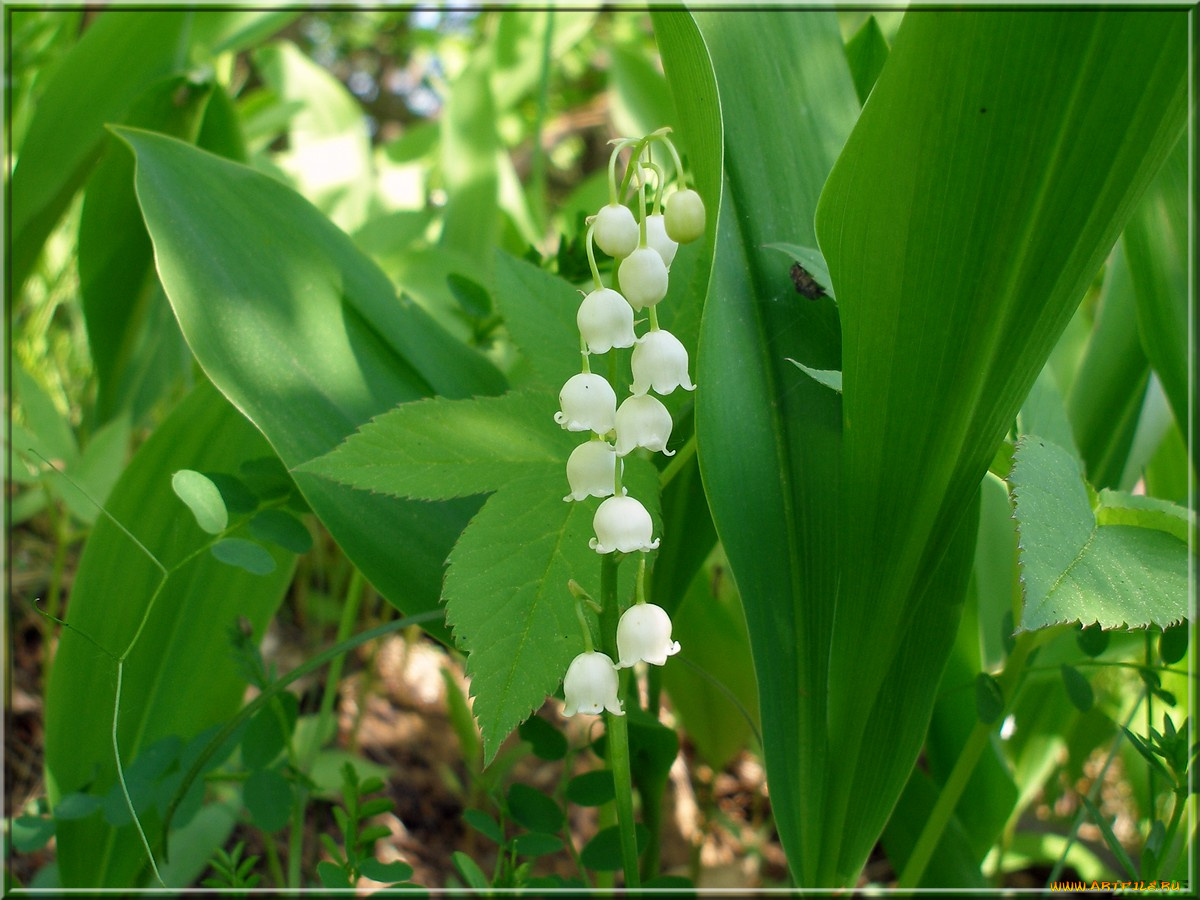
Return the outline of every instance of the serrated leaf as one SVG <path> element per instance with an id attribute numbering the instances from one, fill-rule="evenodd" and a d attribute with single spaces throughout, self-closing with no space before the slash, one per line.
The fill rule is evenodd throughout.
<path id="1" fill-rule="evenodd" d="M 300 466 L 301 471 L 317 473 L 352 486 L 398 496 L 427 500 L 451 499 L 491 492 L 515 479 L 563 466 L 576 441 L 554 424 L 552 416 L 559 407 L 553 394 L 538 392 L 459 400 L 440 397 L 404 404 L 373 419 L 327 455 Z"/>
<path id="2" fill-rule="evenodd" d="M 444 589 L 448 621 L 460 646 L 468 652 L 467 668 L 484 743 L 485 761 L 491 761 L 505 736 L 556 688 L 572 658 L 583 650 L 583 642 L 567 583 L 572 578 L 585 584 L 595 583 L 599 567 L 597 554 L 588 547 L 593 510 L 589 504 L 562 502 L 561 474 L 529 477 L 510 483 L 491 496 L 469 525 L 450 554 Z"/>
<path id="3" fill-rule="evenodd" d="M 1128 524 L 1103 525 L 1096 520 L 1079 462 L 1065 450 L 1036 436 L 1024 436 L 1017 444 L 1012 481 L 1020 542 L 1019 559 L 1023 591 L 1022 631 L 1075 621 L 1087 624 L 1098 621 L 1102 628 L 1164 626 L 1180 620 L 1186 613 L 1188 582 L 1187 545 L 1164 531 Z M 1125 518 L 1130 524 L 1138 517 L 1132 514 Z M 1157 520 L 1161 511 L 1150 510 Z"/>
<path id="4" fill-rule="evenodd" d="M 211 479 L 199 472 L 184 469 L 176 472 L 172 477 L 172 488 L 178 497 L 189 507 L 201 529 L 210 534 L 219 534 L 228 526 L 228 514 L 225 503 L 217 486 Z"/>

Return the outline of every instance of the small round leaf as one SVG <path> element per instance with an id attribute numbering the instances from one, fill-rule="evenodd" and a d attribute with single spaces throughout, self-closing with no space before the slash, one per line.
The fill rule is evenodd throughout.
<path id="1" fill-rule="evenodd" d="M 1186 655 L 1188 643 L 1188 621 L 1184 621 L 1169 627 L 1159 637 L 1159 654 L 1165 665 L 1172 665 L 1180 661 Z"/>
<path id="2" fill-rule="evenodd" d="M 581 806 L 599 806 L 615 798 L 615 790 L 612 772 L 606 768 L 582 774 L 571 779 L 566 786 L 566 796 L 571 802 Z"/>
<path id="3" fill-rule="evenodd" d="M 284 827 L 289 821 L 292 802 L 292 789 L 287 780 L 275 770 L 263 769 L 250 774 L 243 787 L 243 800 L 254 824 L 263 831 L 274 832 Z"/>
<path id="4" fill-rule="evenodd" d="M 568 748 L 567 741 L 563 733 L 540 716 L 533 715 L 519 726 L 518 731 L 520 738 L 530 744 L 534 755 L 543 760 L 554 761 L 561 759 L 565 756 Z"/>
<path id="5" fill-rule="evenodd" d="M 518 835 L 514 841 L 514 849 L 519 856 L 534 857 L 552 854 L 562 850 L 563 844 L 561 839 L 555 835 L 539 832 L 532 832 Z"/>
<path id="6" fill-rule="evenodd" d="M 1076 640 L 1079 647 L 1087 656 L 1094 658 L 1102 654 L 1109 644 L 1110 634 L 1097 625 L 1079 630 L 1076 635 Z"/>
<path id="7" fill-rule="evenodd" d="M 268 509 L 260 512 L 249 522 L 249 530 L 255 537 L 275 544 L 296 554 L 305 554 L 312 546 L 312 536 L 303 523 L 293 515 L 281 509 Z"/>
<path id="8" fill-rule="evenodd" d="M 580 859 L 584 866 L 595 871 L 617 871 L 623 869 L 619 827 L 614 825 L 599 831 L 584 847 L 580 854 Z M 648 830 L 640 823 L 635 824 L 636 844 L 639 855 L 645 846 L 648 836 Z"/>
<path id="9" fill-rule="evenodd" d="M 1088 680 L 1076 669 L 1063 663 L 1060 667 L 1061 676 L 1069 699 L 1074 706 L 1082 712 L 1088 712 L 1094 704 L 1094 692 Z"/>
<path id="10" fill-rule="evenodd" d="M 228 514 L 225 503 L 217 486 L 211 479 L 197 471 L 184 469 L 175 472 L 172 478 L 172 487 L 177 496 L 189 507 L 199 527 L 209 534 L 219 534 L 228 526 Z"/>
<path id="11" fill-rule="evenodd" d="M 1004 709 L 1004 698 L 1002 689 L 996 679 L 989 674 L 980 672 L 976 677 L 975 684 L 975 694 L 977 714 L 982 723 L 991 724 L 999 719 Z"/>
<path id="12" fill-rule="evenodd" d="M 517 783 L 511 786 L 508 793 L 508 807 L 512 818 L 522 826 L 532 831 L 539 831 L 552 833 L 558 831 L 563 825 L 565 817 L 562 809 L 554 800 L 542 792 L 523 784 Z"/>

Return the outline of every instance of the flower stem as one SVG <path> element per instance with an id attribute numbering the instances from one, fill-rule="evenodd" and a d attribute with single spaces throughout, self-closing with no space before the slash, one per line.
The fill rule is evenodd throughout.
<path id="1" fill-rule="evenodd" d="M 608 760 L 614 779 L 616 808 L 626 890 L 640 888 L 640 879 L 633 807 L 632 784 L 627 717 L 606 713 Z M 616 659 L 616 625 L 620 615 L 617 593 L 617 563 L 612 554 L 607 554 L 601 560 L 602 633 L 606 651 L 611 658 Z M 624 696 L 629 670 L 621 669 L 618 696 Z"/>
<path id="2" fill-rule="evenodd" d="M 594 231 L 595 227 L 594 222 L 588 226 L 585 238 L 585 243 L 586 251 L 595 289 L 600 290 L 603 286 L 597 263 L 596 262 L 594 250 Z"/>

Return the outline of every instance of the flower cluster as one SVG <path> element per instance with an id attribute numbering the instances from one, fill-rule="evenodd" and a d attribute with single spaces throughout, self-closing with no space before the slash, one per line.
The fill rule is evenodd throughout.
<path id="1" fill-rule="evenodd" d="M 638 447 L 667 455 L 673 422 L 670 412 L 658 397 L 696 388 L 688 374 L 688 354 L 682 342 L 658 324 L 657 307 L 668 292 L 670 267 L 680 243 L 691 242 L 705 233 L 705 208 L 699 195 L 683 183 L 683 168 L 664 128 L 644 138 L 618 140 L 609 162 L 610 201 L 590 219 L 586 242 L 594 286 L 581 302 L 577 316 L 583 371 L 567 380 L 559 395 L 560 409 L 553 418 L 565 430 L 590 433 L 589 439 L 576 447 L 567 461 L 568 501 L 602 498 L 593 518 L 594 535 L 589 544 L 598 554 L 648 552 L 659 547 L 649 512 L 622 485 L 624 458 Z M 645 602 L 642 586 L 646 558 L 642 558 L 637 602 L 623 614 L 617 628 L 618 663 L 592 648 L 590 630 L 584 625 L 586 651 L 575 658 L 564 677 L 565 713 L 623 713 L 617 694 L 617 670 L 644 661 L 660 666 L 681 647 L 671 639 L 671 621 L 663 608 Z M 590 356 L 631 347 L 632 393 L 618 405 L 616 391 L 606 378 L 591 371 Z M 669 152 L 679 181 L 663 205 L 664 170 L 649 158 L 650 148 L 660 142 Z M 615 284 L 604 286 L 593 254 L 596 246 L 615 260 Z M 633 148 L 620 189 L 616 180 L 616 163 L 622 150 Z M 635 211 L 621 201 L 636 175 Z M 647 204 L 647 172 L 653 173 L 654 196 Z M 649 327 L 639 338 L 634 327 L 646 320 Z"/>

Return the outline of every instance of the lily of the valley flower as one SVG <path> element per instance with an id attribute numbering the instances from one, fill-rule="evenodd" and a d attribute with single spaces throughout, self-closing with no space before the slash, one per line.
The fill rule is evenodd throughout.
<path id="1" fill-rule="evenodd" d="M 563 500 L 582 500 L 589 496 L 604 498 L 614 494 L 615 468 L 619 463 L 613 446 L 605 441 L 597 440 L 590 440 L 575 448 L 568 459 L 566 469 L 571 491 Z"/>
<path id="2" fill-rule="evenodd" d="M 670 412 L 658 399 L 647 394 L 630 396 L 622 403 L 615 416 L 616 438 L 616 452 L 618 456 L 624 456 L 639 446 L 671 457 L 675 451 L 667 450 L 666 446 L 670 436 L 673 424 Z"/>
<path id="3" fill-rule="evenodd" d="M 560 411 L 554 415 L 555 422 L 565 429 L 571 431 L 592 431 L 603 435 L 614 428 L 615 422 L 616 398 L 614 390 L 601 375 L 590 373 L 581 373 L 570 377 L 560 392 Z"/>
<path id="4" fill-rule="evenodd" d="M 607 353 L 612 347 L 623 348 L 633 346 L 635 342 L 633 309 L 621 294 L 610 288 L 600 288 L 589 293 L 580 304 L 577 315 L 577 325 L 591 353 L 600 354 Z"/>
<path id="5" fill-rule="evenodd" d="M 638 246 L 639 234 L 638 225 L 631 210 L 626 206 L 616 203 L 610 203 L 600 209 L 594 220 L 594 242 L 606 253 L 613 258 L 622 258 L 628 256 Z"/>
<path id="6" fill-rule="evenodd" d="M 646 217 L 647 245 L 659 254 L 668 270 L 669 269 L 678 249 L 678 243 L 667 235 L 663 214 L 655 214 Z"/>
<path id="7" fill-rule="evenodd" d="M 631 365 L 633 376 L 633 394 L 644 395 L 651 388 L 660 395 L 671 394 L 678 386 L 691 392 L 695 387 L 688 375 L 688 357 L 686 348 L 675 336 L 662 329 L 650 331 L 637 340 L 632 354 Z"/>
<path id="8" fill-rule="evenodd" d="M 622 704 L 618 697 L 618 674 L 611 660 L 604 652 L 588 651 L 576 656 L 569 666 L 565 675 L 563 685 L 565 700 L 564 715 L 572 716 L 579 712 L 591 714 L 598 714 L 606 710 L 616 715 L 624 715 Z"/>
<path id="9" fill-rule="evenodd" d="M 679 243 L 687 243 L 703 235 L 705 226 L 705 209 L 702 199 L 694 190 L 686 189 L 671 194 L 667 201 L 665 209 L 665 226 L 666 234 Z"/>
<path id="10" fill-rule="evenodd" d="M 628 668 L 642 661 L 656 665 L 664 665 L 668 657 L 680 652 L 680 643 L 671 639 L 672 624 L 667 612 L 657 605 L 646 603 L 637 603 L 629 608 L 620 619 L 617 630 L 617 642 L 619 658 L 618 668 Z"/>
<path id="11" fill-rule="evenodd" d="M 594 516 L 593 525 L 596 535 L 588 544 L 591 548 L 602 554 L 618 551 L 624 553 L 653 550 L 659 547 L 660 539 L 652 539 L 653 524 L 649 514 L 641 502 L 632 497 L 614 496 L 602 501 Z"/>
<path id="12" fill-rule="evenodd" d="M 618 271 L 620 285 L 626 299 L 636 312 L 647 306 L 653 306 L 660 302 L 667 293 L 669 279 L 666 265 L 658 252 L 647 246 L 636 249 L 619 264 Z"/>

